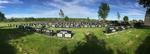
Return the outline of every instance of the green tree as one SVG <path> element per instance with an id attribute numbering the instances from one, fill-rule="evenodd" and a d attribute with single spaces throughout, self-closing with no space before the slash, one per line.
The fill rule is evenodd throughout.
<path id="1" fill-rule="evenodd" d="M 87 17 L 87 21 L 90 21 L 90 19 L 91 18 Z"/>
<path id="2" fill-rule="evenodd" d="M 102 17 L 104 24 L 106 21 L 106 19 L 110 10 L 109 4 L 105 3 L 101 3 L 101 6 L 100 4 L 98 12 L 98 16 L 101 20 Z"/>
<path id="3" fill-rule="evenodd" d="M 6 19 L 5 15 L 1 12 L 0 13 L 0 21 L 2 21 Z"/>
<path id="4" fill-rule="evenodd" d="M 11 17 L 13 18 L 9 19 L 10 22 L 14 22 L 15 20 L 15 18 Z"/>
<path id="5" fill-rule="evenodd" d="M 128 22 L 129 20 L 128 16 L 124 16 L 123 18 L 124 22 Z"/>
<path id="6" fill-rule="evenodd" d="M 64 13 L 62 9 L 60 9 L 60 14 L 59 12 L 60 17 L 64 18 L 62 17 L 64 17 Z"/>
<path id="7" fill-rule="evenodd" d="M 64 20 L 67 21 L 69 20 L 69 17 L 67 16 L 65 16 Z"/>
<path id="8" fill-rule="evenodd" d="M 140 5 L 143 5 L 144 8 L 150 7 L 150 0 L 138 0 Z"/>
<path id="9" fill-rule="evenodd" d="M 105 3 L 101 3 L 101 5 L 99 7 L 98 13 L 98 17 L 104 19 L 102 20 L 106 20 L 107 17 L 110 10 L 109 4 Z"/>

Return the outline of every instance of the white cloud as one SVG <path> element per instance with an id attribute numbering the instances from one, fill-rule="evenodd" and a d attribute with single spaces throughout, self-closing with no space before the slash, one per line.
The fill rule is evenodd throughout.
<path id="1" fill-rule="evenodd" d="M 0 6 L 0 9 L 5 8 L 4 6 Z"/>
<path id="2" fill-rule="evenodd" d="M 8 14 L 5 16 L 9 18 L 14 17 L 56 17 L 56 15 L 58 15 L 56 11 L 52 11 L 46 10 L 43 11 L 39 10 L 39 11 L 32 13 L 18 13 Z"/>
<path id="3" fill-rule="evenodd" d="M 24 3 L 22 1 L 18 0 L 0 0 L 0 4 L 11 4 L 9 3 L 13 4 L 16 3 L 14 4 L 19 3 Z"/>
<path id="4" fill-rule="evenodd" d="M 20 0 L 12 0 L 11 2 L 13 3 L 22 4 L 24 2 Z"/>
<path id="5" fill-rule="evenodd" d="M 98 1 L 96 0 L 74 0 L 67 2 L 63 0 L 54 0 L 54 2 L 52 2 L 48 1 L 43 3 L 47 9 L 45 11 L 44 7 L 43 10 L 33 10 L 36 11 L 29 14 L 30 13 L 19 13 L 13 14 L 15 13 L 7 15 L 7 17 L 32 17 L 30 16 L 35 17 L 59 17 L 59 9 L 62 9 L 64 12 L 66 16 L 73 17 L 79 17 L 77 18 L 82 17 L 82 18 L 89 17 L 98 19 L 97 18 L 97 10 L 95 9 L 89 8 L 86 6 L 81 5 L 81 3 L 84 4 L 89 4 L 87 5 L 96 4 L 94 3 Z M 118 1 L 118 0 L 115 2 L 118 3 L 119 4 L 110 4 L 111 8 L 115 8 L 115 10 L 118 9 L 116 12 L 119 11 L 122 16 L 126 16 L 124 15 L 131 16 L 144 16 L 145 12 L 145 11 L 138 8 L 142 8 L 137 4 L 139 3 L 134 3 L 136 4 L 129 2 L 128 2 L 124 4 L 121 2 L 123 0 Z M 111 18 L 116 19 L 117 19 L 116 14 L 113 13 L 115 12 L 110 12 L 112 13 L 108 16 L 108 19 L 113 19 Z M 54 9 L 50 7 L 55 7 L 55 9 Z M 104 0 L 107 1 L 109 0 Z M 114 2 L 116 1 L 112 1 Z"/>
<path id="6" fill-rule="evenodd" d="M 136 9 L 127 9 L 127 11 L 122 12 L 123 15 L 136 16 L 140 16 L 145 15 L 145 11 Z"/>
<path id="7" fill-rule="evenodd" d="M 10 1 L 0 0 L 0 4 L 3 4 L 10 3 Z"/>
<path id="8" fill-rule="evenodd" d="M 121 0 L 119 0 L 119 2 L 118 0 L 116 4 L 110 4 L 111 8 L 116 9 L 118 9 L 116 10 L 120 12 L 122 16 L 136 16 L 134 17 L 139 16 L 144 16 L 145 14 L 145 9 L 141 6 L 137 3 L 139 2 L 126 2 L 122 3 Z"/>
<path id="9" fill-rule="evenodd" d="M 95 11 L 94 13 L 92 9 L 85 6 L 80 5 L 79 3 L 82 2 L 83 3 L 84 2 L 85 4 L 85 1 L 87 2 L 86 3 L 87 3 L 91 3 L 92 4 L 91 2 L 94 2 L 95 0 L 78 0 L 74 0 L 70 2 L 66 2 L 62 0 L 55 0 L 56 3 L 46 3 L 49 4 L 51 6 L 58 8 L 57 11 L 56 9 L 52 11 L 56 11 L 58 13 L 59 9 L 63 9 L 63 10 L 65 14 L 66 15 L 72 17 L 91 17 L 96 18 L 97 17 L 97 13 Z M 52 13 L 51 12 L 51 14 L 52 14 Z"/>
<path id="10" fill-rule="evenodd" d="M 2 4 L 6 4 L 10 3 L 10 1 L 2 0 L 0 0 L 0 4 L 0 9 L 5 8 L 5 7 L 1 5 Z"/>
<path id="11" fill-rule="evenodd" d="M 0 0 L 0 9 L 5 8 L 5 6 L 1 4 L 22 4 L 23 2 L 19 0 Z"/>
<path id="12" fill-rule="evenodd" d="M 92 12 L 94 11 L 90 8 L 83 6 L 82 6 L 78 4 L 82 1 L 80 0 L 74 0 L 70 2 L 66 2 L 62 0 L 55 0 L 55 1 L 51 3 L 51 2 L 42 3 L 47 6 L 48 6 L 46 10 L 35 10 L 37 11 L 31 14 L 18 14 L 20 13 L 16 14 L 11 14 L 6 16 L 9 17 L 32 17 L 30 16 L 37 17 L 59 17 L 59 13 L 58 15 L 59 11 L 59 9 L 62 9 L 63 10 L 65 15 L 71 17 L 75 17 L 80 18 L 78 17 L 84 18 L 89 17 L 93 18 L 97 18 L 97 13 L 96 12 Z M 51 6 L 58 8 L 56 9 L 51 9 Z M 89 2 L 93 2 L 93 0 L 89 0 Z M 88 1 L 86 0 L 85 0 L 83 1 Z"/>

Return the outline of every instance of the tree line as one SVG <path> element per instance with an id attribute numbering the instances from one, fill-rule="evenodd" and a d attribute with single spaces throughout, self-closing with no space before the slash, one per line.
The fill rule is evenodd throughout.
<path id="1" fill-rule="evenodd" d="M 32 17 L 20 18 L 15 18 L 13 17 L 9 19 L 6 19 L 6 18 L 0 21 L 1 22 L 28 22 L 41 21 L 87 21 L 85 22 L 91 21 L 95 21 L 96 19 L 82 18 L 71 18 L 67 16 L 63 17 L 65 18 L 43 18 L 45 17 L 41 18 L 36 18 Z"/>

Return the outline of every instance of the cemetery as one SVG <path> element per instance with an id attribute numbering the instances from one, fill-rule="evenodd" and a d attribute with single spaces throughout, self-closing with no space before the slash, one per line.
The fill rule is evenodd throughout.
<path id="1" fill-rule="evenodd" d="M 50 30 L 45 28 L 35 28 L 30 26 L 16 25 L 16 28 L 26 31 L 33 32 L 35 32 L 43 34 L 50 36 L 52 36 L 56 35 L 58 37 L 66 37 L 71 38 L 73 35 L 72 31 L 66 30 L 57 30 L 55 33 L 54 30 Z"/>
<path id="2" fill-rule="evenodd" d="M 7 25 L 11 23 L 2 23 L 4 24 L 0 26 L 6 26 L 9 28 L 1 28 L 0 30 L 0 34 L 3 35 L 8 36 L 3 32 L 8 31 L 4 29 L 13 28 L 11 29 L 16 28 L 20 29 L 18 30 L 14 30 L 14 31 L 12 30 L 13 33 L 11 33 L 12 36 L 12 34 L 16 33 L 25 32 L 25 33 L 27 32 L 31 33 L 34 32 L 33 34 L 25 36 L 22 38 L 20 38 L 16 40 L 11 40 L 11 44 L 15 45 L 15 43 L 18 43 L 22 49 L 22 51 L 24 50 L 29 53 L 31 53 L 31 52 L 29 52 L 34 49 L 32 49 L 29 49 L 36 46 L 36 48 L 40 48 L 38 49 L 35 49 L 34 50 L 40 51 L 39 49 L 41 49 L 44 50 L 45 48 L 48 49 L 52 49 L 50 50 L 50 51 L 42 51 L 42 52 L 51 53 L 52 53 L 52 52 L 51 50 L 56 50 L 55 51 L 59 50 L 56 48 L 50 48 L 53 47 L 60 47 L 65 44 L 67 44 L 71 49 L 74 48 L 70 46 L 74 46 L 78 41 L 76 40 L 81 40 L 81 42 L 84 38 L 85 33 L 88 32 L 93 32 L 97 38 L 102 39 L 106 41 L 108 42 L 106 43 L 111 43 L 106 45 L 109 46 L 114 47 L 118 46 L 116 47 L 118 48 L 112 48 L 113 50 L 122 48 L 123 47 L 125 47 L 132 48 L 127 45 L 130 44 L 131 44 L 132 41 L 138 42 L 144 39 L 140 39 L 138 38 L 147 37 L 149 34 L 150 30 L 149 30 L 150 28 L 139 29 L 133 28 L 127 28 L 124 26 L 113 26 L 115 25 L 107 26 L 107 27 L 103 29 L 102 27 L 98 27 L 90 28 L 86 27 L 82 28 L 56 28 L 50 27 L 50 29 L 48 25 L 48 27 L 43 27 L 43 29 L 41 25 L 38 27 L 37 25 L 37 29 L 34 25 L 30 27 L 31 26 L 23 26 L 25 25 L 29 25 L 24 23 L 18 24 L 20 22 L 16 22 L 17 26 L 11 27 L 10 27 Z M 107 33 L 114 33 L 116 34 L 106 35 L 105 36 L 105 31 Z M 130 45 L 130 46 L 134 46 L 138 47 L 139 44 L 137 42 L 136 45 Z M 55 38 L 48 38 L 45 36 L 49 36 L 48 37 L 50 36 Z M 45 47 L 45 43 L 48 46 L 50 47 Z M 115 44 L 117 43 L 117 45 L 115 46 L 114 45 Z M 123 49 L 127 50 L 128 49 L 124 48 Z M 10 34 L 9 31 L 7 34 Z M 24 46 L 29 46 L 27 47 L 23 47 Z M 24 49 L 27 48 L 28 50 Z M 57 52 L 53 52 L 54 53 L 54 54 Z M 128 39 L 123 39 L 126 38 Z M 91 35 L 90 37 L 92 37 Z M 111 45 L 112 43 L 113 45 Z M 131 47 L 133 48 L 135 47 Z M 18 47 L 17 49 L 19 49 Z M 135 49 L 131 49 L 133 50 Z M 33 53 L 34 53 L 33 51 L 32 54 Z M 110 31 L 107 31 L 108 30 Z M 120 32 L 121 31 L 123 32 Z M 115 33 L 116 32 L 118 33 Z M 140 36 L 141 35 L 143 36 Z M 33 41 L 30 41 L 31 40 Z M 44 40 L 46 41 L 43 41 Z M 31 44 L 32 43 L 34 44 Z M 22 45 L 23 43 L 23 46 Z"/>
<path id="3" fill-rule="evenodd" d="M 149 0 L 140 0 L 136 1 L 124 0 L 116 0 L 112 1 L 108 0 L 85 0 L 87 1 L 81 0 L 40 0 L 32 1 L 28 2 L 24 0 L 0 0 L 0 54 L 150 54 L 149 49 L 150 51 L 150 5 Z"/>

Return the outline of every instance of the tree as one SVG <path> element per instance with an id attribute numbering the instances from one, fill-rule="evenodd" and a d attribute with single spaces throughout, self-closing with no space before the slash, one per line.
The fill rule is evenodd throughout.
<path id="1" fill-rule="evenodd" d="M 90 19 L 91 18 L 87 17 L 87 21 L 90 21 Z"/>
<path id="2" fill-rule="evenodd" d="M 145 16 L 145 19 L 144 24 L 148 26 L 150 26 L 150 19 L 149 21 L 150 17 L 150 0 L 138 0 L 138 1 L 141 6 L 142 4 L 144 8 L 148 8 L 147 9 Z"/>
<path id="3" fill-rule="evenodd" d="M 129 21 L 128 16 L 124 16 L 123 18 L 124 22 L 128 22 Z"/>
<path id="4" fill-rule="evenodd" d="M 65 16 L 64 20 L 67 21 L 69 20 L 69 17 L 67 16 Z"/>
<path id="5" fill-rule="evenodd" d="M 106 3 L 101 3 L 100 7 L 99 5 L 98 17 L 103 18 L 101 19 L 106 20 L 107 17 L 110 9 L 109 5 Z"/>
<path id="6" fill-rule="evenodd" d="M 150 0 L 140 0 L 138 1 L 141 6 L 142 4 L 144 8 L 150 8 Z"/>
<path id="7" fill-rule="evenodd" d="M 15 20 L 15 18 L 11 17 L 13 18 L 9 19 L 10 22 L 14 22 Z"/>
<path id="8" fill-rule="evenodd" d="M 1 12 L 0 13 L 0 21 L 2 21 L 6 19 L 4 14 Z"/>
<path id="9" fill-rule="evenodd" d="M 64 13 L 62 9 L 60 9 L 60 14 L 59 12 L 60 17 L 64 18 L 62 17 L 64 17 Z"/>
<path id="10" fill-rule="evenodd" d="M 120 21 L 120 17 L 121 17 L 119 12 L 117 12 L 118 21 Z"/>
<path id="11" fill-rule="evenodd" d="M 106 22 L 106 19 L 110 10 L 109 4 L 105 3 L 101 3 L 100 7 L 99 5 L 98 16 L 100 18 L 102 18 L 104 23 Z"/>

